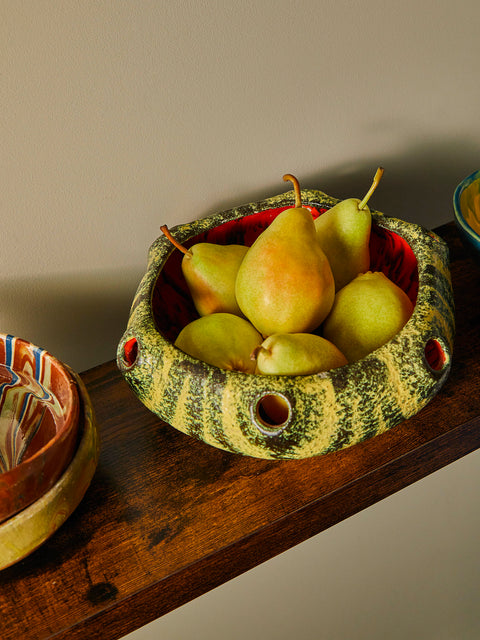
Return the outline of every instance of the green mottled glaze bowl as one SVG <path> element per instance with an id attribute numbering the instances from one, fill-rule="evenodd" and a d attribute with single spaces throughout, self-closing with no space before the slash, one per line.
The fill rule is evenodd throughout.
<path id="1" fill-rule="evenodd" d="M 181 271 L 181 255 L 163 235 L 150 246 L 147 271 L 140 283 L 132 305 L 128 325 L 118 346 L 117 363 L 126 380 L 140 400 L 166 423 L 215 447 L 232 452 L 266 459 L 297 459 L 325 454 L 346 448 L 386 431 L 421 410 L 441 388 L 450 371 L 455 327 L 454 306 L 449 268 L 448 248 L 440 237 L 422 227 L 374 212 L 370 243 L 371 269 L 382 271 L 406 292 L 414 304 L 413 314 L 402 330 L 389 342 L 359 361 L 334 370 L 306 376 L 261 376 L 219 369 L 189 356 L 174 346 L 175 338 L 185 325 L 197 316 Z M 281 211 L 294 205 L 293 191 L 213 215 L 172 229 L 177 240 L 187 246 L 201 241 L 250 245 Z M 320 191 L 302 189 L 302 202 L 315 219 L 338 201 Z M 279 425 L 265 418 L 261 404 L 271 395 L 283 397 L 288 407 L 288 417 Z"/>

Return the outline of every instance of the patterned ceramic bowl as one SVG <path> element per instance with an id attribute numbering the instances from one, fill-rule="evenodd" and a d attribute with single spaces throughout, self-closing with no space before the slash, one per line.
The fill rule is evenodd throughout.
<path id="1" fill-rule="evenodd" d="M 24 340 L 10 335 L 0 334 L 0 522 L 10 517 L 36 500 L 53 486 L 71 460 L 77 441 L 79 409 L 79 398 L 75 380 L 64 365 L 44 350 Z"/>
<path id="2" fill-rule="evenodd" d="M 453 200 L 455 220 L 459 233 L 466 248 L 476 261 L 480 262 L 480 170 L 477 170 L 461 182 L 455 190 Z"/>
<path id="3" fill-rule="evenodd" d="M 218 448 L 255 457 L 280 459 L 309 457 L 337 451 L 383 432 L 419 411 L 438 392 L 450 371 L 455 322 L 447 245 L 438 235 L 418 226 L 375 212 L 370 243 L 371 269 L 382 271 L 406 292 L 414 304 L 413 314 L 401 332 L 385 345 L 355 363 L 330 371 L 304 376 L 264 376 L 221 370 L 189 356 L 173 345 L 180 329 L 197 316 L 180 269 L 181 255 L 163 235 L 150 247 L 148 267 L 132 305 L 128 326 L 118 348 L 117 362 L 127 381 L 142 402 L 167 423 Z M 188 246 L 200 241 L 250 245 L 281 211 L 294 205 L 293 191 L 227 211 L 172 229 L 172 233 L 179 242 Z M 302 190 L 302 202 L 316 218 L 338 201 L 322 192 Z M 288 406 L 288 417 L 280 423 L 265 418 L 265 400 L 278 395 Z"/>
<path id="4" fill-rule="evenodd" d="M 71 461 L 55 484 L 37 500 L 17 514 L 0 524 L 0 570 L 12 565 L 30 554 L 52 536 L 69 517 L 78 506 L 91 482 L 97 466 L 99 453 L 99 437 L 93 407 L 87 391 L 80 377 L 76 374 L 72 374 L 77 382 L 80 401 L 78 444 Z"/>

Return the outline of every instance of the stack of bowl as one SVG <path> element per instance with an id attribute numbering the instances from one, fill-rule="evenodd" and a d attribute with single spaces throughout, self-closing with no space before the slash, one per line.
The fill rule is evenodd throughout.
<path id="1" fill-rule="evenodd" d="M 15 563 L 36 549 L 59 528 L 80 502 L 92 478 L 98 459 L 98 437 L 90 400 L 79 376 L 46 351 L 20 338 L 0 333 L 0 570 Z"/>

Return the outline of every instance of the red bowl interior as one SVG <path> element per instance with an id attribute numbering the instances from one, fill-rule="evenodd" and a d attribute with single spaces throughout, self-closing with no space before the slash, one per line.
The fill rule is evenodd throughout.
<path id="1" fill-rule="evenodd" d="M 79 398 L 75 381 L 67 369 L 47 352 L 19 338 L 0 334 L 0 522 L 10 517 L 39 498 L 54 485 L 71 460 L 77 443 L 79 416 Z"/>
<path id="2" fill-rule="evenodd" d="M 181 270 L 181 261 L 184 255 L 179 251 L 174 251 L 165 263 L 164 268 L 159 272 L 152 296 L 152 310 L 157 330 L 173 342 L 182 328 L 189 322 L 198 317 Z M 400 236 L 373 223 L 370 239 L 371 270 L 381 271 L 406 292 L 414 305 L 418 291 L 418 273 L 416 257 L 408 243 Z M 210 242 L 220 244 L 243 244 L 249 247 L 261 233 L 281 211 L 287 209 L 290 205 L 263 211 L 224 223 L 186 241 L 184 246 L 189 247 L 198 242 Z M 306 206 L 315 218 L 327 210 L 311 206 Z"/>

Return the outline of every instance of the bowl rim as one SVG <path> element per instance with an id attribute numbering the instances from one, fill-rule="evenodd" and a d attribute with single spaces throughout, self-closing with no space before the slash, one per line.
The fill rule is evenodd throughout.
<path id="1" fill-rule="evenodd" d="M 454 191 L 453 200 L 455 219 L 457 223 L 466 234 L 476 243 L 480 243 L 480 236 L 467 222 L 462 211 L 460 202 L 463 191 L 467 188 L 474 182 L 480 179 L 480 168 L 470 174 L 459 183 Z"/>
<path id="2" fill-rule="evenodd" d="M 207 373 L 214 374 L 219 368 L 196 358 L 183 351 L 178 347 L 159 330 L 156 323 L 151 303 L 151 297 L 156 284 L 159 271 L 159 266 L 162 262 L 161 256 L 156 256 L 157 267 L 155 271 L 150 270 L 151 264 L 144 275 L 144 279 L 148 282 L 149 296 L 149 303 L 148 314 L 140 323 L 144 327 L 153 329 L 157 340 L 162 343 L 164 349 L 168 349 L 179 355 L 186 361 L 198 366 Z M 372 226 L 376 225 L 386 231 L 400 236 L 410 245 L 408 234 L 415 227 L 432 237 L 436 234 L 418 225 L 389 216 L 372 209 Z M 386 343 L 358 361 L 349 363 L 338 368 L 312 374 L 295 376 L 278 374 L 268 376 L 269 381 L 301 380 L 305 381 L 322 379 L 347 367 L 356 368 L 365 360 L 371 360 L 378 351 L 385 351 Z M 420 302 L 424 305 L 426 300 L 418 299 L 419 294 L 423 293 L 425 274 L 419 267 L 417 259 L 417 270 L 418 290 L 417 299 L 413 305 L 413 311 L 406 324 L 397 335 L 388 342 L 398 341 L 406 327 L 416 322 L 421 313 Z M 188 233 L 181 241 L 188 241 L 202 232 L 201 223 L 212 219 L 214 215 L 204 219 L 197 220 L 190 224 L 180 224 L 170 229 L 179 236 L 177 232 L 194 227 L 198 230 L 194 233 Z M 245 376 L 263 381 L 267 378 L 262 375 L 233 370 L 220 370 L 229 378 L 236 378 L 240 379 Z M 118 362 L 122 371 L 127 373 L 135 368 L 139 361 L 142 362 L 143 353 L 140 346 L 137 360 L 129 367 L 120 356 Z M 167 247 L 165 262 L 174 251 L 165 237 L 160 235 L 152 245 Z M 307 207 L 322 206 L 318 202 L 308 201 L 309 196 L 315 196 L 318 192 L 311 190 L 302 190 Z M 128 339 L 137 338 L 137 331 L 131 332 L 128 326 L 119 344 L 120 348 Z M 287 192 L 276 197 L 286 198 L 292 194 Z M 432 371 L 432 376 L 438 379 L 438 374 Z M 404 226 L 403 231 L 398 227 L 398 223 Z M 268 203 L 270 198 L 259 204 Z"/>
<path id="3" fill-rule="evenodd" d="M 62 408 L 67 407 L 67 411 L 60 427 L 55 432 L 54 436 L 36 452 L 24 459 L 19 463 L 0 474 L 0 490 L 6 495 L 10 495 L 12 500 L 15 488 L 19 483 L 24 483 L 30 477 L 46 455 L 67 441 L 71 443 L 72 455 L 75 446 L 79 428 L 80 400 L 77 383 L 69 368 L 47 350 L 23 338 L 6 333 L 0 333 L 0 342 L 6 342 L 13 339 L 16 344 L 24 345 L 30 350 L 36 350 L 50 361 L 66 383 L 68 398 L 61 401 Z M 55 481 L 72 459 L 68 454 L 64 462 L 53 476 Z M 16 370 L 3 362 L 2 365 L 11 370 Z M 58 421 L 54 421 L 57 427 Z M 59 401 L 57 394 L 54 394 Z M 46 478 L 44 482 L 49 482 Z M 38 484 L 43 485 L 43 481 Z"/>

